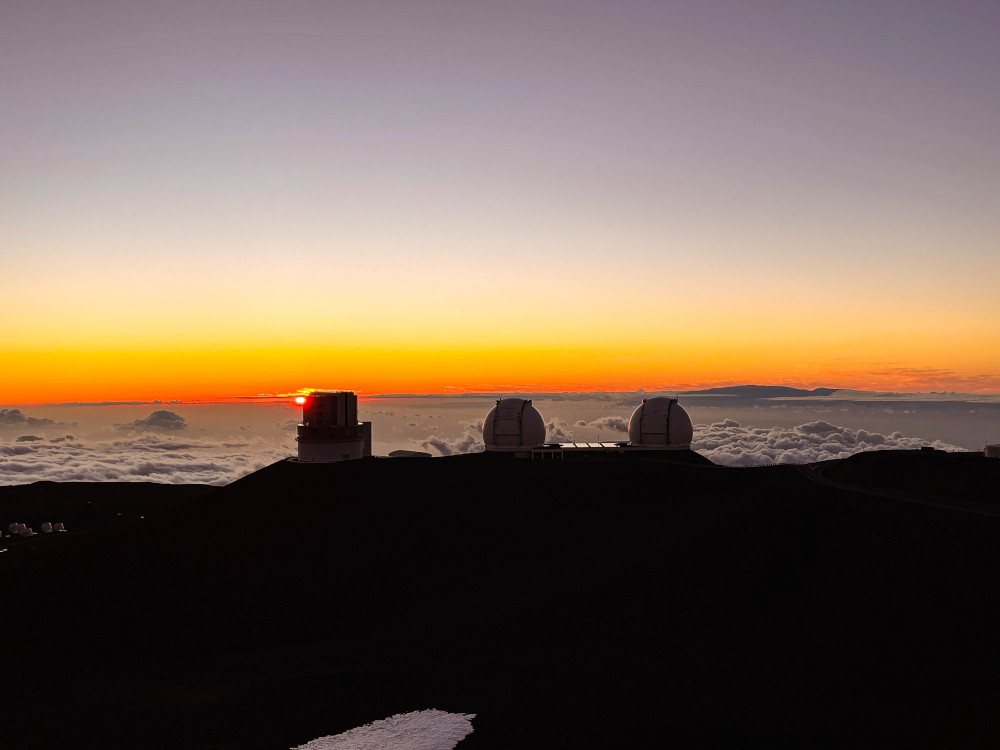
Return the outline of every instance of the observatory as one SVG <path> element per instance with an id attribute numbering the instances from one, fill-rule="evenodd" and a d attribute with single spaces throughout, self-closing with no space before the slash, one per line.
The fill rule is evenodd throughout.
<path id="1" fill-rule="evenodd" d="M 629 444 L 635 448 L 662 450 L 690 449 L 693 433 L 692 423 L 687 413 L 678 403 L 676 398 L 655 397 L 643 400 L 630 417 L 628 425 Z"/>
<path id="2" fill-rule="evenodd" d="M 483 426 L 483 439 L 487 451 L 520 452 L 530 455 L 531 448 L 545 442 L 546 430 L 543 418 L 533 406 L 531 401 L 519 398 L 498 399 L 495 405 L 486 416 Z"/>
<path id="3" fill-rule="evenodd" d="M 351 391 L 315 391 L 295 400 L 303 406 L 303 419 L 297 428 L 298 458 L 299 462 L 334 462 L 371 456 L 371 423 L 357 421 L 357 396 Z"/>
<path id="4" fill-rule="evenodd" d="M 675 460 L 690 452 L 693 430 L 691 419 L 675 398 L 655 397 L 643 400 L 633 413 L 628 426 L 629 441 L 579 443 L 575 442 L 545 443 L 546 431 L 544 419 L 529 400 L 518 398 L 500 399 L 487 415 L 483 425 L 483 438 L 486 451 L 534 459 L 607 458 L 644 452 L 675 451 Z"/>

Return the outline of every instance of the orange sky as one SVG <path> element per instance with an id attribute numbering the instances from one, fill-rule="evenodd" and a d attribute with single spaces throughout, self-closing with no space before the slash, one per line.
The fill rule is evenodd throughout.
<path id="1" fill-rule="evenodd" d="M 401 393 L 628 390 L 678 390 L 751 383 L 782 384 L 808 388 L 822 386 L 877 390 L 937 390 L 983 392 L 1000 390 L 998 378 L 977 378 L 977 365 L 989 364 L 972 360 L 966 373 L 942 366 L 914 367 L 886 360 L 867 363 L 845 357 L 824 356 L 813 346 L 757 348 L 723 340 L 714 348 L 687 348 L 672 344 L 625 351 L 611 347 L 590 349 L 457 347 L 363 349 L 305 348 L 240 350 L 44 351 L 14 352 L 5 359 L 15 365 L 0 373 L 0 403 L 15 404 L 117 400 L 208 400 L 288 392 L 308 387 L 353 389 L 361 393 Z M 949 362 L 960 359 L 952 350 L 946 354 Z"/>
<path id="2" fill-rule="evenodd" d="M 612 14 L 601 3 L 463 4 L 428 2 L 251 4 L 236 15 L 208 3 L 179 0 L 141 8 L 25 3 L 0 29 L 5 96 L 0 97 L 0 131 L 6 150 L 0 194 L 0 402 L 211 399 L 320 386 L 379 392 L 666 389 L 757 383 L 891 390 L 1000 391 L 1000 210 L 1000 98 L 995 6 L 928 4 L 916 15 L 906 3 L 776 3 L 763 15 L 754 3 L 618 2 Z"/>
<path id="3" fill-rule="evenodd" d="M 317 387 L 352 389 L 362 393 L 477 391 L 677 390 L 751 383 L 838 387 L 873 390 L 1000 391 L 1000 328 L 989 313 L 994 289 L 980 277 L 932 294 L 930 276 L 893 287 L 878 276 L 851 283 L 851 273 L 793 270 L 777 275 L 745 268 L 742 273 L 691 268 L 669 293 L 658 289 L 673 271 L 651 262 L 645 275 L 625 267 L 580 266 L 564 278 L 545 263 L 522 279 L 510 269 L 495 277 L 481 264 L 437 268 L 435 276 L 423 275 L 418 263 L 399 260 L 414 273 L 376 276 L 373 262 L 358 257 L 353 267 L 370 275 L 362 286 L 329 284 L 322 279 L 338 277 L 335 263 L 318 263 L 304 273 L 294 269 L 242 269 L 235 278 L 203 277 L 198 266 L 169 268 L 154 283 L 136 278 L 120 293 L 113 287 L 124 280 L 113 273 L 52 271 L 46 283 L 58 290 L 53 303 L 39 308 L 30 299 L 44 287 L 31 282 L 9 290 L 0 301 L 11 312 L 0 345 L 0 404 L 119 400 L 208 400 Z M 597 306 L 602 280 L 616 292 Z"/>

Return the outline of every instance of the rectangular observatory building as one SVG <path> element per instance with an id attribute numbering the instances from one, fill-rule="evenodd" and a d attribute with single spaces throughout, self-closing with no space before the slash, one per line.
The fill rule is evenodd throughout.
<path id="1" fill-rule="evenodd" d="M 334 462 L 371 456 L 371 422 L 358 422 L 357 397 L 352 391 L 315 391 L 304 396 L 302 423 L 297 426 L 298 460 L 302 462 Z"/>

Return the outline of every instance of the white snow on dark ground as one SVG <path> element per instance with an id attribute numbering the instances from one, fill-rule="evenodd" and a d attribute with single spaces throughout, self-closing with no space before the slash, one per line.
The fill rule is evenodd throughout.
<path id="1" fill-rule="evenodd" d="M 475 714 L 459 714 L 433 709 L 395 715 L 336 735 L 319 738 L 293 750 L 450 750 L 474 730 L 470 721 L 475 718 Z"/>

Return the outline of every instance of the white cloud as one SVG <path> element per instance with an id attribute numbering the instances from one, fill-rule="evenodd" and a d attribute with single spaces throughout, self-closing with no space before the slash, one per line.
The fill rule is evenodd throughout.
<path id="1" fill-rule="evenodd" d="M 158 435 L 143 435 L 143 436 L 127 440 L 117 440 L 111 443 L 111 447 L 117 449 L 127 449 L 133 451 L 152 452 L 188 450 L 209 447 L 211 443 L 192 441 L 182 442 Z"/>
<path id="2" fill-rule="evenodd" d="M 12 446 L 8 445 L 0 444 L 0 456 L 12 456 L 28 454 L 32 452 L 32 447 L 27 445 L 16 445 Z"/>
<path id="3" fill-rule="evenodd" d="M 7 424 L 0 423 L 0 484 L 18 484 L 44 480 L 195 482 L 221 485 L 296 452 L 295 431 L 299 414 L 292 406 L 256 404 L 186 405 L 178 409 L 186 418 L 187 430 L 134 429 L 135 422 L 146 423 L 152 417 L 150 406 L 50 407 L 48 411 L 36 411 L 36 407 L 5 408 Z M 997 404 L 860 404 L 847 402 L 741 407 L 716 399 L 711 407 L 684 405 L 697 423 L 694 447 L 717 462 L 735 466 L 796 461 L 806 462 L 880 448 L 914 448 L 926 445 L 980 449 L 984 442 L 1000 442 Z M 426 451 L 438 456 L 483 451 L 480 423 L 494 401 L 480 398 L 454 397 L 401 402 L 398 409 L 366 413 L 364 418 L 373 418 L 374 453 L 382 456 L 394 450 Z M 620 413 L 605 394 L 535 401 L 546 420 L 549 440 L 615 440 L 642 394 L 623 394 Z M 43 441 L 16 441 L 24 434 L 43 436 Z M 50 420 L 44 425 L 28 426 L 28 418 Z M 936 443 L 903 435 L 920 435 Z M 117 429 L 112 423 L 125 423 L 126 429 Z M 899 413 L 883 414 L 885 406 Z"/>
<path id="4" fill-rule="evenodd" d="M 53 425 L 55 424 L 54 420 L 47 418 L 39 418 L 26 415 L 19 409 L 14 408 L 12 409 L 0 409 L 0 425 L 6 426 L 10 425 L 19 426 L 29 426 L 33 427 Z"/>
<path id="5" fill-rule="evenodd" d="M 165 483 L 188 483 L 224 485 L 294 453 L 291 445 L 262 441 L 227 445 L 209 441 L 174 441 L 158 435 L 144 435 L 134 439 L 92 443 L 75 440 L 59 442 L 0 443 L 0 485 L 31 483 L 37 481 L 149 481 Z"/>
<path id="6" fill-rule="evenodd" d="M 137 419 L 130 423 L 115 425 L 118 430 L 161 431 L 173 431 L 186 429 L 187 425 L 184 418 L 178 414 L 165 410 L 156 410 L 144 419 Z"/>
<path id="7" fill-rule="evenodd" d="M 714 424 L 696 426 L 692 448 L 716 463 L 727 466 L 747 466 L 786 463 L 807 463 L 845 457 L 864 450 L 913 449 L 928 446 L 944 450 L 965 450 L 959 447 L 938 441 L 930 441 L 905 436 L 898 432 L 885 435 L 861 429 L 857 430 L 837 426 L 825 421 L 810 422 L 793 428 L 773 427 L 745 427 L 735 420 L 728 419 Z"/>
<path id="8" fill-rule="evenodd" d="M 432 450 L 443 456 L 480 452 L 484 450 L 482 434 L 482 425 L 469 424 L 465 426 L 464 430 L 460 436 L 450 439 L 432 435 L 420 442 L 420 446 L 426 451 Z"/>
<path id="9" fill-rule="evenodd" d="M 604 416 L 589 422 L 582 420 L 576 421 L 576 426 L 586 428 L 594 429 L 600 431 L 627 432 L 628 428 L 628 420 L 620 416 Z"/>
<path id="10" fill-rule="evenodd" d="M 564 442 L 573 442 L 573 434 L 569 424 L 561 418 L 556 417 L 546 422 L 546 438 L 547 442 L 559 443 Z"/>

